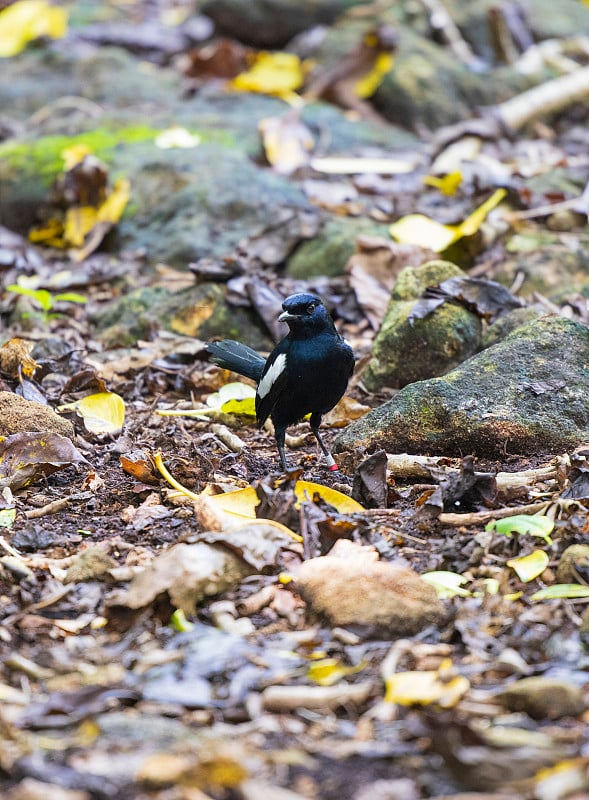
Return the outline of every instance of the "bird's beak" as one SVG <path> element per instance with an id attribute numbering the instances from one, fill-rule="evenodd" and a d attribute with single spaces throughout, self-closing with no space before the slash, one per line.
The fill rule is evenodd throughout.
<path id="1" fill-rule="evenodd" d="M 297 319 L 297 316 L 289 313 L 290 312 L 283 311 L 278 318 L 279 321 L 286 322 L 288 323 L 291 320 Z"/>

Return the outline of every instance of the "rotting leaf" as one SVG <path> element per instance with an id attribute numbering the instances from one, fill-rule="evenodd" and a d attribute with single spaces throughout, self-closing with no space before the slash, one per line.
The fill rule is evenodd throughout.
<path id="1" fill-rule="evenodd" d="M 417 301 L 408 318 L 410 323 L 416 320 L 425 318 L 443 304 L 450 301 L 458 303 L 490 322 L 510 310 L 522 307 L 524 302 L 511 293 L 508 289 L 497 282 L 485 279 L 466 277 L 455 277 L 442 281 L 437 287 L 428 287 Z"/>
<path id="2" fill-rule="evenodd" d="M 379 450 L 366 458 L 359 464 L 354 476 L 352 496 L 362 503 L 365 508 L 387 508 L 388 489 L 386 472 L 387 464 L 387 456 L 385 450 Z"/>
<path id="3" fill-rule="evenodd" d="M 121 455 L 119 460 L 122 468 L 125 472 L 143 483 L 152 484 L 157 484 L 159 479 L 156 473 L 154 464 L 151 458 L 146 454 L 142 452 L 136 452 L 126 455 Z"/>
<path id="4" fill-rule="evenodd" d="M 105 434 L 114 435 L 120 432 L 123 426 L 125 417 L 125 402 L 118 394 L 111 392 L 100 392 L 89 395 L 74 402 L 60 406 L 58 411 L 74 410 L 82 417 L 86 430 L 97 435 Z"/>
<path id="5" fill-rule="evenodd" d="M 444 659 L 437 670 L 423 671 L 412 671 L 396 673 L 386 680 L 385 702 L 394 703 L 405 706 L 416 705 L 437 705 L 443 708 L 453 708 L 471 686 L 467 678 L 455 674 L 450 659 Z"/>
<path id="6" fill-rule="evenodd" d="M 437 252 L 442 252 L 462 238 L 477 233 L 488 214 L 504 199 L 507 193 L 505 189 L 498 189 L 480 206 L 474 211 L 461 223 L 453 225 L 445 225 L 418 213 L 403 217 L 389 227 L 391 235 L 396 241 L 407 244 L 424 245 Z"/>
<path id="7" fill-rule="evenodd" d="M 140 698 L 136 690 L 122 687 L 96 686 L 84 686 L 76 691 L 57 691 L 50 694 L 47 700 L 32 703 L 28 706 L 19 720 L 19 725 L 24 728 L 40 729 L 47 728 L 61 728 L 71 725 L 88 717 L 92 717 L 120 703 L 134 703 Z"/>
<path id="8" fill-rule="evenodd" d="M 549 557 L 543 550 L 534 550 L 532 553 L 513 559 L 507 561 L 507 566 L 511 567 L 516 573 L 519 579 L 525 583 L 537 578 L 545 570 L 549 563 Z"/>
<path id="9" fill-rule="evenodd" d="M 571 454 L 571 467 L 567 475 L 567 484 L 561 495 L 561 499 L 574 499 L 579 500 L 589 498 L 589 464 L 586 457 L 577 453 Z"/>
<path id="10" fill-rule="evenodd" d="M 0 372 L 13 378 L 19 378 L 23 375 L 28 378 L 32 378 L 38 366 L 30 354 L 36 342 L 26 339 L 15 337 L 4 343 L 0 349 Z"/>
<path id="11" fill-rule="evenodd" d="M 488 531 L 495 531 L 510 538 L 513 533 L 532 535 L 544 539 L 548 545 L 553 543 L 550 535 L 554 529 L 554 521 L 548 517 L 543 515 L 518 515 L 516 514 L 502 519 L 489 522 L 485 529 Z"/>
<path id="12" fill-rule="evenodd" d="M 86 463 L 86 460 L 67 437 L 54 433 L 25 432 L 11 435 L 0 440 L 0 488 L 9 487 L 14 490 L 27 486 L 38 478 L 47 475 L 76 463 Z"/>
<path id="13" fill-rule="evenodd" d="M 530 596 L 530 601 L 537 601 L 553 599 L 568 599 L 589 598 L 589 586 L 578 584 L 554 584 L 539 590 Z"/>
<path id="14" fill-rule="evenodd" d="M 167 594 L 173 606 L 182 610 L 186 614 L 194 614 L 197 605 L 207 598 L 220 593 L 234 586 L 256 571 L 245 560 L 221 545 L 210 545 L 205 543 L 187 544 L 180 543 L 175 545 L 160 555 L 148 566 L 134 577 L 128 588 L 117 596 L 115 602 L 133 609 L 138 609 L 148 606 L 160 595 Z"/>

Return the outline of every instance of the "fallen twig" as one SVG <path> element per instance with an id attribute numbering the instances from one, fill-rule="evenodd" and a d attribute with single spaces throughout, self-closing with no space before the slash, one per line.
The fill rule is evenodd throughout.
<path id="1" fill-rule="evenodd" d="M 51 502 L 39 508 L 31 509 L 25 512 L 24 516 L 28 519 L 36 519 L 48 515 L 56 513 L 67 507 L 69 503 L 69 498 L 61 498 Z"/>
<path id="2" fill-rule="evenodd" d="M 387 469 L 397 478 L 423 479 L 432 477 L 430 468 L 440 469 L 447 467 L 449 471 L 457 471 L 459 463 L 456 459 L 456 467 L 447 466 L 449 459 L 445 457 L 433 457 L 404 454 L 393 454 L 387 456 Z M 538 468 L 516 472 L 498 472 L 495 477 L 497 487 L 499 491 L 526 486 L 530 486 L 542 481 L 555 479 L 557 474 L 557 466 L 552 463 Z M 475 476 L 484 474 L 475 470 Z"/>
<path id="3" fill-rule="evenodd" d="M 504 518 L 521 514 L 532 514 L 539 513 L 545 510 L 552 504 L 552 500 L 548 500 L 527 505 L 514 507 L 507 507 L 499 509 L 461 514 L 457 513 L 441 513 L 437 519 L 441 525 L 458 527 L 463 526 L 481 525 L 495 519 Z"/>

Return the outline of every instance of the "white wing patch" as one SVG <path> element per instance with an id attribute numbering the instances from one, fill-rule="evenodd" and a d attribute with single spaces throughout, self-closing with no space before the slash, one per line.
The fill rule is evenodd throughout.
<path id="1" fill-rule="evenodd" d="M 260 399 L 263 399 L 270 391 L 273 385 L 283 372 L 286 367 L 286 354 L 280 354 L 268 370 L 261 380 L 258 386 L 257 393 Z"/>

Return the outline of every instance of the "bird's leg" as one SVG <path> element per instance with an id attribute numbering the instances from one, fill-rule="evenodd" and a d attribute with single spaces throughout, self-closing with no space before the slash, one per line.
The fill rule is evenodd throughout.
<path id="1" fill-rule="evenodd" d="M 278 428 L 275 424 L 275 439 L 277 447 L 279 454 L 281 466 L 283 471 L 287 472 L 288 470 L 285 453 L 285 438 L 286 428 Z"/>
<path id="2" fill-rule="evenodd" d="M 321 414 L 313 413 L 310 419 L 310 424 L 312 432 L 316 439 L 325 457 L 327 465 L 330 471 L 339 471 L 339 468 L 332 455 L 324 443 L 319 432 L 319 428 L 321 423 Z"/>

